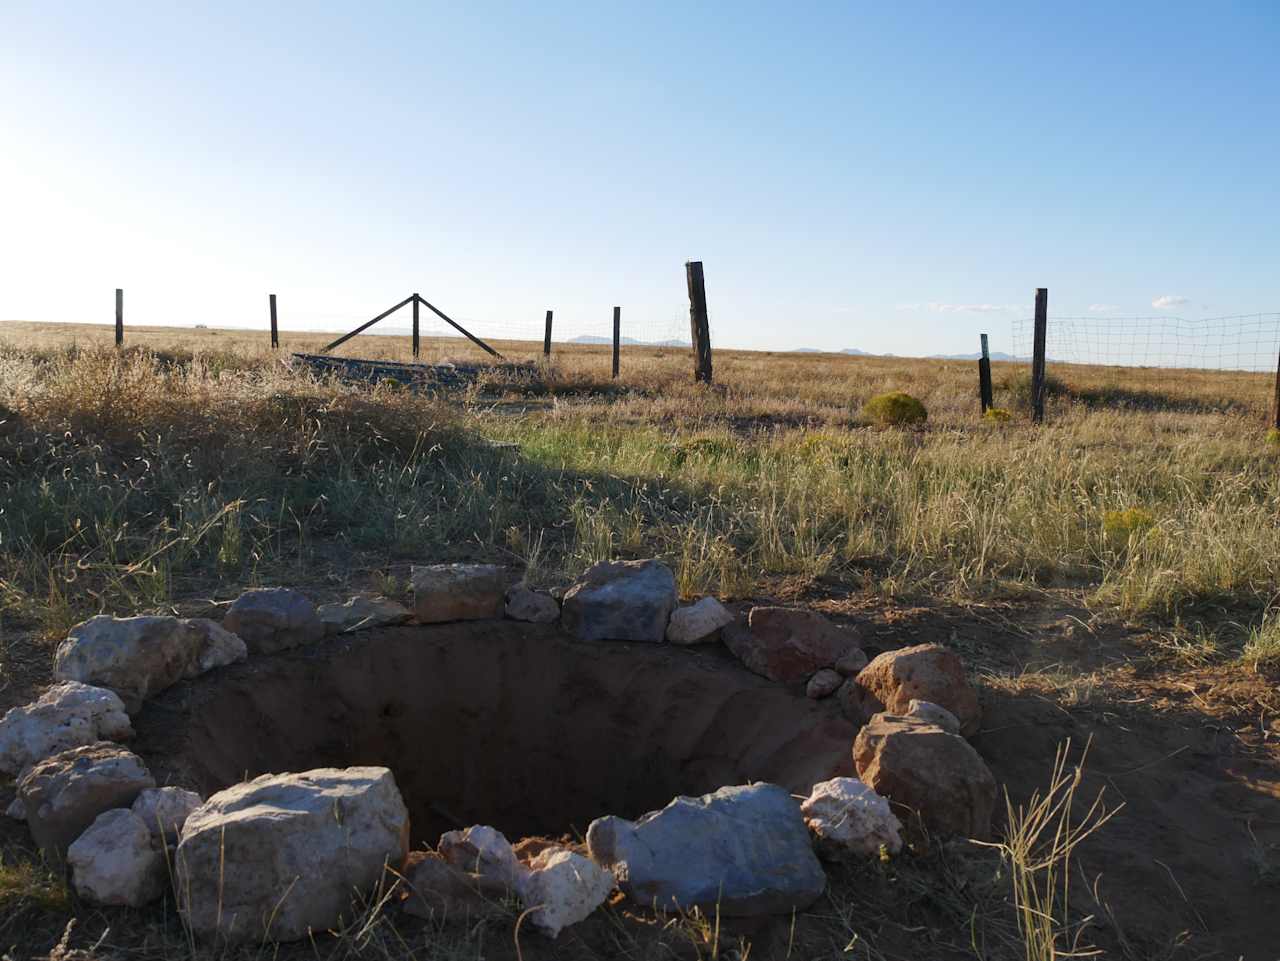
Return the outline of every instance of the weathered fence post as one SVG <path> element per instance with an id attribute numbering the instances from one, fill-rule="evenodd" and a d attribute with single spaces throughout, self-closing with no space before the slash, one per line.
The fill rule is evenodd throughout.
<path id="1" fill-rule="evenodd" d="M 988 340 L 988 336 L 985 332 L 980 335 L 981 341 L 981 355 L 978 363 L 979 371 L 980 403 L 981 413 L 985 414 L 987 410 L 993 408 L 993 395 Z"/>
<path id="2" fill-rule="evenodd" d="M 695 380 L 710 384 L 712 380 L 712 359 L 703 267 L 702 262 L 686 262 L 687 287 L 690 301 L 691 335 L 695 364 Z"/>
<path id="3" fill-rule="evenodd" d="M 1035 294 L 1035 306 L 1031 388 L 1032 420 L 1037 423 L 1043 422 L 1044 416 L 1046 333 L 1047 329 L 1047 304 L 1048 290 L 1044 288 L 1037 288 Z"/>
<path id="4" fill-rule="evenodd" d="M 612 360 L 612 376 L 615 380 L 619 377 L 620 367 L 620 315 L 621 309 L 618 305 L 613 308 L 613 337 L 612 341 L 613 345 Z"/>
<path id="5" fill-rule="evenodd" d="M 419 356 L 420 350 L 420 296 L 415 292 L 412 304 L 412 355 L 416 360 Z"/>
<path id="6" fill-rule="evenodd" d="M 547 309 L 545 319 L 545 329 L 543 349 L 544 357 L 549 359 L 551 354 L 553 310 Z"/>
<path id="7" fill-rule="evenodd" d="M 272 349 L 278 349 L 279 345 L 277 315 L 277 296 L 273 292 L 269 297 L 270 329 L 270 341 Z"/>
<path id="8" fill-rule="evenodd" d="M 1278 358 L 1274 397 L 1273 426 L 1276 430 L 1280 430 L 1280 358 Z"/>
<path id="9" fill-rule="evenodd" d="M 115 342 L 116 346 L 122 346 L 124 337 L 123 329 L 123 290 L 118 288 L 115 291 Z"/>

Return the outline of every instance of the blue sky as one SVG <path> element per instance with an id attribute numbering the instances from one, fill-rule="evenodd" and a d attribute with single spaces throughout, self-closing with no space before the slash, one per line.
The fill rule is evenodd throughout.
<path id="1" fill-rule="evenodd" d="M 114 287 L 125 287 L 131 323 L 265 324 L 265 293 L 278 292 L 285 326 L 330 329 L 367 318 L 415 289 L 483 334 L 535 333 L 550 306 L 562 331 L 608 332 L 612 305 L 623 305 L 624 334 L 687 332 L 683 261 L 704 260 L 715 342 L 756 348 L 822 347 L 923 354 L 974 350 L 982 329 L 1003 350 L 1012 320 L 1029 313 L 1034 286 L 1049 286 L 1051 314 L 1207 316 L 1280 309 L 1280 65 L 1280 4 L 1260 3 L 892 4 L 263 4 L 29 3 L 0 0 L 0 319 L 110 320 Z"/>

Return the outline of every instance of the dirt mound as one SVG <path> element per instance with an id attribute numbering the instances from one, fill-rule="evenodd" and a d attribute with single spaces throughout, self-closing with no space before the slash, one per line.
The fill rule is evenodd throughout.
<path id="1" fill-rule="evenodd" d="M 834 700 L 816 702 L 748 672 L 722 651 L 675 650 L 661 645 L 571 641 L 553 627 L 509 622 L 470 622 L 427 627 L 408 626 L 373 630 L 290 653 L 258 658 L 177 686 L 148 704 L 136 720 L 138 749 L 160 780 L 208 793 L 261 773 L 305 770 L 319 766 L 382 765 L 392 768 L 410 809 L 415 840 L 433 843 L 444 830 L 474 823 L 492 824 L 514 838 L 536 834 L 583 833 L 591 820 L 606 813 L 632 817 L 663 806 L 676 794 L 700 794 L 728 784 L 768 779 L 799 794 L 817 780 L 852 772 L 850 746 L 856 729 L 841 716 Z"/>

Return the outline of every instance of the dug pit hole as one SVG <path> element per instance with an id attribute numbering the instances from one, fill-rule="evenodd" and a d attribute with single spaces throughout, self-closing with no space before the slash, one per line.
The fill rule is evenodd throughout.
<path id="1" fill-rule="evenodd" d="M 329 766 L 380 765 L 392 769 L 411 813 L 414 843 L 434 844 L 442 832 L 475 823 L 494 825 L 512 838 L 584 833 L 591 820 L 607 813 L 633 817 L 663 806 L 678 794 L 698 795 L 725 785 L 765 780 L 802 794 L 816 781 L 851 772 L 852 725 L 841 716 L 834 698 L 819 702 L 750 673 L 717 645 L 694 649 L 645 644 L 573 641 L 553 628 L 502 620 L 425 627 L 409 626 L 371 630 L 283 654 L 256 657 L 172 688 L 146 706 L 137 719 L 137 749 L 161 782 L 187 786 L 206 796 L 248 777 Z"/>

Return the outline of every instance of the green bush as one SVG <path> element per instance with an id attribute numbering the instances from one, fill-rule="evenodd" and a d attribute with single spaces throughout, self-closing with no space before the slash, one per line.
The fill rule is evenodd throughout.
<path id="1" fill-rule="evenodd" d="M 1270 427 L 1265 436 L 1265 442 L 1270 445 L 1275 446 L 1280 446 L 1280 430 L 1275 427 Z"/>
<path id="2" fill-rule="evenodd" d="M 1122 547 L 1128 544 L 1133 537 L 1143 534 L 1155 525 L 1154 515 L 1148 510 L 1136 506 L 1123 510 L 1112 510 L 1105 513 L 1103 519 L 1103 530 L 1107 540 L 1117 547 Z"/>
<path id="3" fill-rule="evenodd" d="M 996 424 L 1002 424 L 1012 420 L 1012 415 L 1010 411 L 1004 408 L 997 408 L 993 407 L 988 409 L 983 415 L 983 419 L 988 422 Z"/>
<path id="4" fill-rule="evenodd" d="M 905 392 L 893 391 L 873 397 L 866 402 L 863 409 L 863 415 L 872 422 L 881 426 L 899 426 L 923 423 L 927 418 L 927 410 L 921 401 Z"/>

